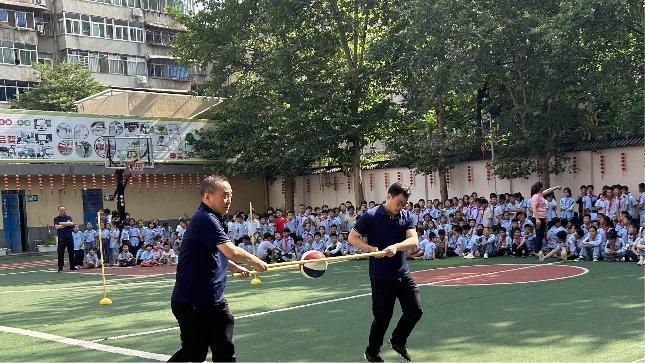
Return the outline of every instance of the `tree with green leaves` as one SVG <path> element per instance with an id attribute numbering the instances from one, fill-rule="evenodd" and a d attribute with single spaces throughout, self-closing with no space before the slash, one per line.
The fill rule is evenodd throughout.
<path id="1" fill-rule="evenodd" d="M 615 1 L 589 0 L 552 0 L 536 2 L 497 1 L 489 6 L 491 37 L 487 39 L 490 55 L 489 70 L 494 82 L 493 100 L 489 110 L 496 124 L 491 134 L 495 149 L 494 165 L 496 174 L 504 178 L 526 177 L 537 172 L 546 188 L 550 185 L 549 175 L 564 172 L 569 158 L 561 151 L 565 145 L 596 137 L 604 138 L 634 132 L 635 119 L 642 119 L 643 109 L 642 96 L 644 57 L 642 22 L 642 4 L 623 0 Z"/>
<path id="2" fill-rule="evenodd" d="M 293 205 L 290 187 L 294 176 L 310 171 L 313 166 L 348 165 L 354 179 L 356 203 L 364 200 L 363 183 L 361 175 L 361 156 L 363 147 L 372 141 L 380 139 L 395 126 L 396 115 L 390 89 L 379 82 L 384 63 L 368 57 L 370 48 L 389 26 L 390 2 L 374 0 L 333 0 L 328 2 L 291 0 L 230 1 L 213 4 L 193 16 L 174 14 L 177 21 L 185 25 L 189 30 L 177 36 L 175 53 L 183 59 L 212 65 L 211 79 L 202 89 L 205 94 L 218 95 L 227 97 L 216 112 L 217 127 L 210 131 L 204 131 L 199 150 L 231 150 L 226 170 L 232 174 L 257 175 L 286 178 L 287 184 L 287 206 Z M 216 155 L 204 153 L 210 159 Z M 242 137 L 244 146 L 239 141 Z"/>
<path id="3" fill-rule="evenodd" d="M 393 24 L 375 49 L 375 54 L 387 64 L 388 72 L 385 81 L 394 84 L 402 98 L 401 108 L 406 120 L 390 138 L 389 148 L 398 164 L 426 174 L 437 171 L 439 175 L 440 194 L 443 200 L 448 199 L 446 173 L 457 163 L 472 155 L 472 143 L 477 144 L 473 108 L 476 95 L 481 82 L 477 72 L 476 61 L 479 51 L 478 40 L 480 35 L 478 25 L 479 7 L 475 1 L 454 0 L 440 1 L 409 0 L 397 2 L 393 10 Z"/>
<path id="4" fill-rule="evenodd" d="M 18 99 L 14 102 L 13 107 L 17 108 L 50 111 L 62 111 L 69 112 L 76 111 L 75 102 L 106 89 L 102 85 L 95 80 L 88 69 L 80 64 L 75 64 L 64 62 L 56 65 L 34 64 L 33 68 L 40 73 L 41 79 L 39 86 L 30 91 L 20 95 Z"/>

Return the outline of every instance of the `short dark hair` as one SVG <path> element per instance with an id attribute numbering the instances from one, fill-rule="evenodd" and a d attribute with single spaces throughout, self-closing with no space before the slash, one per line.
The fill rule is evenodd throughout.
<path id="1" fill-rule="evenodd" d="M 556 237 L 561 240 L 565 240 L 567 237 L 567 232 L 561 230 L 556 233 Z"/>
<path id="2" fill-rule="evenodd" d="M 206 177 L 202 181 L 200 185 L 200 195 L 204 196 L 203 195 L 207 193 L 212 193 L 216 191 L 218 183 L 229 182 L 225 177 L 218 175 L 211 175 Z"/>
<path id="3" fill-rule="evenodd" d="M 402 194 L 405 198 L 409 198 L 410 194 L 410 190 L 409 187 L 405 187 L 400 183 L 396 182 L 391 185 L 388 189 L 388 194 L 394 197 L 395 197 Z"/>

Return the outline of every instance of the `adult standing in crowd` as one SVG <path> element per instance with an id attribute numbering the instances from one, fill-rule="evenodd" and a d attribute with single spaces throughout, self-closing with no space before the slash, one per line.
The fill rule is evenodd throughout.
<path id="1" fill-rule="evenodd" d="M 532 214 L 535 219 L 536 229 L 536 238 L 534 248 L 534 252 L 540 256 L 542 255 L 542 247 L 546 228 L 547 208 L 547 200 L 543 197 L 551 193 L 555 190 L 561 190 L 562 186 L 553 187 L 545 190 L 541 182 L 536 182 L 531 188 L 531 196 Z"/>
<path id="2" fill-rule="evenodd" d="M 60 206 L 58 209 L 59 215 L 53 219 L 54 226 L 57 230 L 58 242 L 57 250 L 58 254 L 58 272 L 62 272 L 64 264 L 64 259 L 65 249 L 69 250 L 68 251 L 70 270 L 75 271 L 77 270 L 74 259 L 74 249 L 72 233 L 74 225 L 74 223 L 71 217 L 67 215 L 65 206 Z"/>

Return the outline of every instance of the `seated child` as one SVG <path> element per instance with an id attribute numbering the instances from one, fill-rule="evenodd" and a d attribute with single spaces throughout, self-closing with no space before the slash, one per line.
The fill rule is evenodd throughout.
<path id="1" fill-rule="evenodd" d="M 123 267 L 130 266 L 134 266 L 136 262 L 134 256 L 130 253 L 129 249 L 129 245 L 125 244 L 122 247 L 122 251 L 118 254 L 116 259 L 117 263 L 118 266 Z"/>
<path id="2" fill-rule="evenodd" d="M 89 249 L 89 253 L 85 256 L 82 267 L 88 269 L 101 267 L 101 262 L 98 257 L 95 246 Z"/>
<path id="3" fill-rule="evenodd" d="M 169 242 L 165 242 L 164 244 L 163 242 L 163 251 L 161 252 L 161 256 L 159 260 L 159 263 L 165 265 L 176 265 L 177 263 L 177 256 L 174 251 L 170 248 L 170 244 Z"/>
<path id="4" fill-rule="evenodd" d="M 146 244 L 144 249 L 140 257 L 140 266 L 144 267 L 148 267 L 157 266 L 158 262 L 155 257 L 155 253 L 153 251 L 153 245 L 151 244 Z"/>
<path id="5" fill-rule="evenodd" d="M 614 261 L 620 261 L 624 258 L 625 254 L 625 250 L 623 245 L 621 241 L 617 237 L 619 236 L 615 230 L 611 230 L 606 233 L 607 241 L 604 248 L 602 253 L 602 257 L 607 261 L 613 262 Z"/>

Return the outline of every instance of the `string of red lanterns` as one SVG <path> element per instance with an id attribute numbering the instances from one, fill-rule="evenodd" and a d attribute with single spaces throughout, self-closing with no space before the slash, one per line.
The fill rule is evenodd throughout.
<path id="1" fill-rule="evenodd" d="M 306 191 L 308 194 L 311 193 L 311 182 L 309 178 L 308 177 L 305 181 L 306 189 Z"/>
<path id="2" fill-rule="evenodd" d="M 65 193 L 66 187 L 66 176 L 65 174 L 61 174 L 61 188 L 63 191 L 63 193 Z"/>
<path id="3" fill-rule="evenodd" d="M 286 191 L 286 185 L 285 180 L 282 180 L 281 183 L 281 191 L 282 195 L 285 195 Z"/>
<path id="4" fill-rule="evenodd" d="M 375 174 L 371 173 L 369 175 L 369 184 L 370 190 L 373 190 L 374 188 L 374 175 Z"/>
<path id="5" fill-rule="evenodd" d="M 491 183 L 490 182 L 492 178 L 492 167 L 491 169 L 490 165 L 486 164 L 486 174 L 487 182 Z"/>
<path id="6" fill-rule="evenodd" d="M 42 175 L 39 174 L 38 177 L 39 191 L 41 194 L 44 188 L 43 178 Z"/>
<path id="7" fill-rule="evenodd" d="M 162 176 L 163 183 L 164 189 L 165 190 L 167 190 L 168 186 L 167 181 L 167 175 L 164 173 Z"/>
<path id="8" fill-rule="evenodd" d="M 111 179 L 112 189 L 116 189 L 116 176 L 113 172 L 113 174 L 111 174 Z"/>
<path id="9" fill-rule="evenodd" d="M 576 156 L 572 156 L 571 166 L 573 175 L 574 180 L 577 174 L 577 158 Z"/>
<path id="10" fill-rule="evenodd" d="M 350 176 L 348 176 L 347 179 L 347 186 L 348 192 L 350 192 L 352 187 L 352 181 Z"/>
<path id="11" fill-rule="evenodd" d="M 338 185 L 339 185 L 338 181 L 338 177 L 336 176 L 334 176 L 333 179 L 333 185 L 334 191 L 337 191 L 338 189 Z"/>
<path id="12" fill-rule="evenodd" d="M 74 173 L 72 176 L 72 180 L 73 190 L 76 195 L 77 187 L 77 183 L 76 176 Z"/>
<path id="13" fill-rule="evenodd" d="M 15 175 L 16 189 L 20 190 L 20 179 L 19 175 Z"/>
<path id="14" fill-rule="evenodd" d="M 446 184 L 449 185 L 450 185 L 450 170 L 449 168 L 446 172 Z"/>
<path id="15" fill-rule="evenodd" d="M 189 189 L 192 189 L 193 187 L 193 178 L 192 174 L 188 174 L 188 185 Z"/>
<path id="16" fill-rule="evenodd" d="M 101 175 L 101 179 L 102 189 L 105 190 L 106 190 L 106 177 L 103 173 L 103 175 Z"/>
<path id="17" fill-rule="evenodd" d="M 87 190 L 87 181 L 85 173 L 84 175 L 83 173 L 81 177 L 82 183 L 82 190 L 85 191 Z"/>
<path id="18" fill-rule="evenodd" d="M 155 189 L 155 193 L 156 193 L 157 187 L 157 174 L 153 174 L 153 188 Z"/>
<path id="19" fill-rule="evenodd" d="M 51 174 L 49 174 L 49 179 L 50 189 L 52 196 L 54 193 L 54 176 Z"/>
<path id="20" fill-rule="evenodd" d="M 91 174 L 91 178 L 92 186 L 93 189 L 96 189 L 97 185 L 96 175 L 95 174 Z"/>
<path id="21" fill-rule="evenodd" d="M 605 170 L 605 158 L 603 154 L 601 154 L 600 157 L 600 166 L 601 178 L 604 178 Z"/>
<path id="22" fill-rule="evenodd" d="M 398 183 L 402 183 L 403 181 L 403 173 L 400 171 L 398 171 L 397 174 L 397 181 Z"/>
<path id="23" fill-rule="evenodd" d="M 31 175 L 27 175 L 27 178 L 28 190 L 29 193 L 30 195 L 33 189 L 32 188 L 32 184 Z"/>
<path id="24" fill-rule="evenodd" d="M 472 184 L 473 174 L 473 170 L 471 165 L 468 165 L 467 168 L 467 180 L 470 186 L 471 182 Z"/>
<path id="25" fill-rule="evenodd" d="M 390 184 L 389 175 L 386 171 L 384 174 L 385 189 L 387 189 L 385 190 L 389 189 Z"/>
<path id="26" fill-rule="evenodd" d="M 410 170 L 409 173 L 410 185 L 414 185 L 415 181 L 415 174 L 413 170 Z"/>
<path id="27" fill-rule="evenodd" d="M 184 190 L 184 174 L 182 174 L 184 173 L 180 174 L 180 181 L 179 179 L 180 185 L 180 189 Z"/>
<path id="28" fill-rule="evenodd" d="M 174 189 L 176 193 L 177 180 L 176 179 L 176 174 L 172 174 L 172 177 L 173 191 Z"/>
<path id="29" fill-rule="evenodd" d="M 9 178 L 7 174 L 4 174 L 4 189 L 5 191 L 9 189 Z"/>
<path id="30" fill-rule="evenodd" d="M 429 181 L 431 186 L 433 185 L 435 181 L 434 176 L 434 172 L 432 172 L 428 175 L 429 177 Z"/>
<path id="31" fill-rule="evenodd" d="M 624 176 L 627 170 L 626 158 L 626 154 L 625 152 L 621 152 L 620 155 L 620 161 L 621 169 L 623 173 Z"/>

